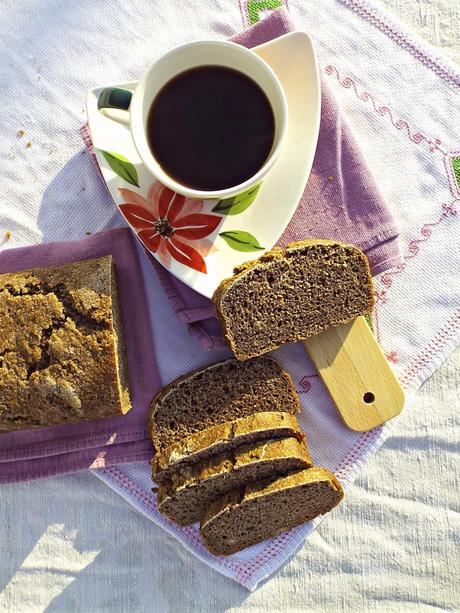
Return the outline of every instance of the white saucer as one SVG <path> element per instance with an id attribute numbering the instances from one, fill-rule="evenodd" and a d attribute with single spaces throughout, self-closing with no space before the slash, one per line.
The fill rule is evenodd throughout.
<path id="1" fill-rule="evenodd" d="M 277 242 L 295 211 L 310 173 L 316 148 L 320 121 L 320 88 L 317 64 L 311 40 L 304 32 L 293 32 L 252 49 L 269 64 L 277 75 L 285 91 L 288 103 L 289 121 L 287 138 L 282 152 L 269 174 L 264 180 L 254 200 L 250 196 L 237 207 L 235 202 L 228 215 L 223 213 L 230 208 L 215 200 L 189 201 L 175 207 L 174 219 L 179 227 L 181 218 L 193 216 L 193 227 L 183 242 L 188 246 L 180 252 L 175 248 L 172 255 L 165 247 L 166 239 L 152 246 L 158 249 L 153 255 L 184 283 L 205 296 L 211 297 L 221 280 L 232 275 L 234 266 L 258 257 Z M 130 221 L 135 220 L 138 209 L 122 206 L 127 203 L 147 208 L 146 219 L 140 225 L 144 226 L 158 218 L 158 206 L 151 202 L 159 197 L 162 186 L 151 187 L 157 182 L 142 163 L 133 142 L 128 125 L 115 121 L 98 110 L 97 102 L 101 87 L 89 91 L 87 99 L 88 123 L 97 159 L 110 193 L 139 239 L 147 239 L 154 233 L 134 228 Z M 133 90 L 137 83 L 131 82 L 115 86 Z M 122 158 L 105 156 L 103 152 L 108 152 Z M 152 196 L 148 203 L 149 192 Z"/>

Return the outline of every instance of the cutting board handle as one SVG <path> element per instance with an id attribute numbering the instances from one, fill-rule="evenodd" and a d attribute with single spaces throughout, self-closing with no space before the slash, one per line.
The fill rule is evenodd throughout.
<path id="1" fill-rule="evenodd" d="M 351 429 L 357 431 L 366 431 L 382 424 L 400 413 L 404 405 L 404 394 L 398 381 L 364 317 L 359 317 L 346 324 L 330 328 L 324 332 L 308 339 L 303 342 L 345 424 Z"/>

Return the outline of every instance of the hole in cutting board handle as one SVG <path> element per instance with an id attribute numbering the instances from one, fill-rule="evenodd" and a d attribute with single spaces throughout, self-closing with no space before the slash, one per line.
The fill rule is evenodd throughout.
<path id="1" fill-rule="evenodd" d="M 366 404 L 370 404 L 374 402 L 375 400 L 375 395 L 371 392 L 367 392 L 363 395 L 363 399 Z"/>

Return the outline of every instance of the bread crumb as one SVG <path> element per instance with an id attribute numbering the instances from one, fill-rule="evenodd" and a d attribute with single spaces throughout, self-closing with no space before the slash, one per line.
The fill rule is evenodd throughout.
<path id="1" fill-rule="evenodd" d="M 11 239 L 12 235 L 11 231 L 7 230 L 5 233 L 5 240 L 8 241 Z"/>
<path id="2" fill-rule="evenodd" d="M 32 146 L 32 142 L 30 141 L 28 141 L 26 145 L 26 148 L 31 148 Z"/>
<path id="3" fill-rule="evenodd" d="M 332 176 L 328 176 L 328 182 L 332 182 L 334 179 L 334 177 Z"/>
<path id="4" fill-rule="evenodd" d="M 17 131 L 17 135 L 20 139 L 21 138 L 25 135 L 25 130 L 21 129 Z"/>

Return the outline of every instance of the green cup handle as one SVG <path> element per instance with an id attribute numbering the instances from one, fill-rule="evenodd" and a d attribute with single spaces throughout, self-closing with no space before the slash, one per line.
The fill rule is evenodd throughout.
<path id="1" fill-rule="evenodd" d="M 117 109 L 127 111 L 129 110 L 133 92 L 129 90 L 120 88 L 113 87 L 103 89 L 99 95 L 98 102 L 98 110 L 105 109 Z"/>

